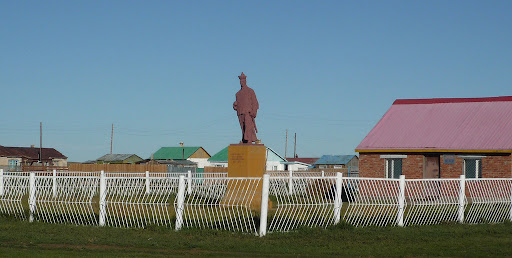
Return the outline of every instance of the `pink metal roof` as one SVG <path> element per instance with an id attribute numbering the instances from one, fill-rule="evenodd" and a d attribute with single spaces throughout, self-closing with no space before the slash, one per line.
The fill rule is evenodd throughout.
<path id="1" fill-rule="evenodd" d="M 474 150 L 512 150 L 512 96 L 507 97 L 477 98 L 439 99 L 396 100 L 390 108 L 376 125 L 358 146 L 356 150 L 413 149 Z"/>

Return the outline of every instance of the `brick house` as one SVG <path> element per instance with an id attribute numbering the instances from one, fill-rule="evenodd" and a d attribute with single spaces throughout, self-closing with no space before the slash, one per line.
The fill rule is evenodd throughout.
<path id="1" fill-rule="evenodd" d="M 387 112 L 358 146 L 355 151 L 359 153 L 359 172 L 361 177 L 378 177 L 397 178 L 402 174 L 409 178 L 454 178 L 464 174 L 468 178 L 512 178 L 512 96 L 505 97 L 466 98 L 414 99 L 400 99 L 395 101 Z"/>

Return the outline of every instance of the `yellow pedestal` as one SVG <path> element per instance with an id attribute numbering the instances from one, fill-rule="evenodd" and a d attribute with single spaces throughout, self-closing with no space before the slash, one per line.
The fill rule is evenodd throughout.
<path id="1" fill-rule="evenodd" d="M 266 147 L 262 144 L 231 144 L 228 148 L 228 177 L 262 177 L 265 172 L 266 154 Z"/>
<path id="2" fill-rule="evenodd" d="M 228 177 L 253 177 L 262 178 L 266 170 L 266 147 L 262 144 L 231 144 L 228 148 Z M 251 205 L 252 210 L 260 210 L 261 204 L 262 181 L 260 181 L 255 190 Z M 237 191 L 237 193 L 233 195 L 240 196 L 244 198 L 248 196 L 238 190 L 228 188 L 228 190 Z M 253 188 L 243 184 L 238 184 L 237 189 L 248 189 Z M 273 207 L 270 201 L 269 202 L 269 207 Z"/>

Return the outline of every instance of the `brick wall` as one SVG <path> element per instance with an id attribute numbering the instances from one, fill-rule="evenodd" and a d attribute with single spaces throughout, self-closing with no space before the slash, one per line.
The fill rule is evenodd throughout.
<path id="1" fill-rule="evenodd" d="M 359 159 L 359 177 L 376 177 L 385 178 L 385 159 L 379 157 L 384 154 L 365 154 L 361 153 Z M 407 155 L 407 158 L 402 159 L 402 168 L 403 174 L 406 178 L 415 179 L 423 177 L 423 155 Z"/>
<path id="2" fill-rule="evenodd" d="M 423 177 L 424 155 L 420 155 L 416 154 L 413 155 L 407 154 L 407 158 L 403 159 L 402 162 L 402 174 L 406 176 L 406 178 L 411 179 L 419 179 L 423 178 Z"/>
<path id="3" fill-rule="evenodd" d="M 454 164 L 446 164 L 444 161 L 443 155 L 441 155 L 440 158 L 440 170 L 441 178 L 456 178 L 461 177 L 459 176 L 463 174 L 463 158 L 456 156 L 458 155 L 453 155 L 455 158 Z"/>
<path id="4" fill-rule="evenodd" d="M 508 178 L 512 177 L 512 157 L 510 154 L 500 155 L 478 154 L 470 154 L 477 156 L 486 156 L 482 158 L 482 178 Z M 385 159 L 379 157 L 383 154 L 393 155 L 398 153 L 361 153 L 359 157 L 359 177 L 385 177 Z M 402 160 L 402 170 L 406 178 L 413 179 L 423 178 L 424 154 L 404 154 L 408 157 Z M 454 164 L 445 164 L 441 153 L 440 160 L 440 173 L 442 178 L 456 178 L 463 174 L 463 157 L 459 157 L 469 154 L 449 154 L 455 156 L 455 160 Z"/>
<path id="5" fill-rule="evenodd" d="M 367 154 L 361 153 L 359 156 L 359 176 L 362 177 L 374 177 L 379 178 L 385 177 L 385 160 L 380 158 L 380 154 Z"/>
<path id="6" fill-rule="evenodd" d="M 482 159 L 482 178 L 504 178 L 508 177 L 508 178 L 512 177 L 512 172 L 511 168 L 512 158 L 510 154 L 505 156 L 487 156 Z"/>

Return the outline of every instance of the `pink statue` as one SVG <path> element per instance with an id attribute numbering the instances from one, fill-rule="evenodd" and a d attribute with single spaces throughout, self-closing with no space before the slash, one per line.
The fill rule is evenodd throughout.
<path id="1" fill-rule="evenodd" d="M 257 128 L 255 123 L 255 119 L 257 115 L 257 111 L 259 108 L 259 104 L 256 97 L 255 93 L 253 89 L 247 86 L 246 81 L 246 77 L 242 71 L 242 74 L 238 77 L 240 80 L 241 89 L 236 93 L 236 100 L 233 105 L 234 110 L 236 110 L 239 121 L 242 131 L 242 139 L 241 143 L 251 143 L 259 141 L 256 136 Z"/>

